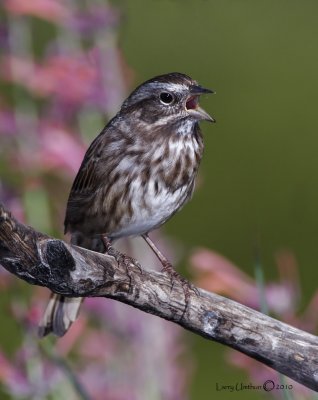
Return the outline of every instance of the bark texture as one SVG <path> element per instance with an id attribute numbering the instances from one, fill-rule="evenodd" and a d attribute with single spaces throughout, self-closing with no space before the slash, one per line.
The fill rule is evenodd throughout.
<path id="1" fill-rule="evenodd" d="M 173 285 L 167 275 L 153 271 L 147 271 L 132 263 L 128 269 L 123 260 L 123 255 L 118 252 L 104 255 L 70 245 L 60 240 L 54 239 L 16 221 L 4 207 L 0 204 L 0 264 L 10 272 L 31 284 L 48 287 L 53 292 L 73 297 L 105 297 L 117 300 L 171 321 L 199 335 L 231 347 L 261 362 L 312 389 L 318 391 L 318 337 L 295 328 L 231 300 L 198 288 L 190 292 L 189 302 L 186 307 L 184 288 L 176 280 Z"/>

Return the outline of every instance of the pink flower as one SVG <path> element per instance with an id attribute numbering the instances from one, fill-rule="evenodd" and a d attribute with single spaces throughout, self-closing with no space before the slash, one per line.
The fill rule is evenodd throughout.
<path id="1" fill-rule="evenodd" d="M 17 133 L 17 128 L 14 113 L 10 110 L 6 108 L 3 107 L 2 110 L 0 107 L 0 136 L 9 136 L 13 135 Z"/>
<path id="2" fill-rule="evenodd" d="M 56 209 L 64 209 L 64 205 L 59 206 L 66 175 L 74 176 L 82 160 L 86 147 L 76 132 L 81 122 L 80 111 L 85 110 L 84 123 L 88 111 L 107 113 L 112 116 L 118 109 L 126 93 L 128 84 L 132 79 L 132 74 L 114 40 L 119 16 L 117 10 L 107 5 L 99 4 L 95 6 L 87 2 L 83 8 L 75 2 L 68 8 L 69 3 L 61 0 L 5 0 L 5 10 L 15 15 L 34 16 L 62 25 L 63 29 L 75 31 L 76 41 L 72 39 L 75 35 L 63 36 L 58 32 L 52 41 L 44 39 L 42 57 L 36 59 L 33 54 L 26 54 L 28 48 L 22 38 L 18 38 L 20 46 L 14 46 L 15 37 L 8 37 L 12 30 L 0 29 L 0 41 L 3 45 L 4 53 L 0 60 L 1 78 L 10 89 L 17 85 L 28 91 L 21 102 L 12 105 L 12 110 L 2 107 L 0 111 L 0 129 L 5 147 L 4 170 L 16 176 L 17 190 L 21 197 L 29 190 L 41 194 L 41 204 L 49 210 L 48 229 L 59 229 L 63 214 Z M 47 337 L 40 342 L 36 336 L 36 327 L 44 308 L 44 289 L 34 289 L 34 296 L 25 303 L 19 296 L 19 301 L 12 301 L 10 309 L 14 317 L 23 328 L 23 334 L 14 354 L 8 359 L 3 356 L 0 349 L 0 380 L 12 398 L 76 398 L 79 382 L 93 399 L 131 400 L 149 397 L 149 393 L 166 400 L 184 400 L 191 369 L 191 363 L 180 366 L 180 356 L 185 354 L 181 329 L 169 323 L 108 299 L 87 299 L 79 317 L 67 334 L 57 341 Z M 17 282 L 13 277 L 6 286 L 0 286 L 0 290 L 10 290 L 17 292 Z M 10 203 L 6 204 L 12 209 L 15 198 L 0 186 L 0 192 Z M 147 249 L 147 265 L 154 265 L 154 255 Z M 78 45 L 78 41 L 85 43 L 85 49 Z M 30 19 L 24 17 L 26 29 Z M 37 34 L 31 37 L 37 45 Z M 45 304 L 49 296 L 45 290 Z M 156 336 L 156 346 L 152 345 Z"/>
<path id="3" fill-rule="evenodd" d="M 48 57 L 42 64 L 37 64 L 33 63 L 29 60 L 12 56 L 7 56 L 3 61 L 4 77 L 8 80 L 17 83 L 25 87 L 39 97 L 47 97 L 53 95 L 57 96 L 65 102 L 69 102 L 82 103 L 90 94 L 92 90 L 92 86 L 96 84 L 97 76 L 95 69 L 84 56 L 76 56 L 56 55 Z"/>
<path id="4" fill-rule="evenodd" d="M 211 250 L 199 249 L 192 256 L 190 260 L 199 285 L 208 290 L 228 296 L 237 301 L 259 310 L 261 297 L 260 290 L 255 280 L 250 277 L 231 262 L 224 257 Z M 265 288 L 265 296 L 267 304 L 270 310 L 278 315 L 288 318 L 288 315 L 293 314 L 299 298 L 299 290 L 297 282 L 297 270 L 296 263 L 290 253 L 285 251 L 278 254 L 276 258 L 279 269 L 281 273 L 281 278 L 280 282 L 267 284 Z"/>
<path id="5" fill-rule="evenodd" d="M 258 299 L 259 297 L 257 289 L 253 280 L 230 261 L 223 256 L 213 251 L 204 249 L 199 249 L 190 257 L 190 263 L 192 264 L 192 268 L 197 278 L 198 285 L 208 290 L 229 296 L 234 299 L 255 307 L 259 303 Z"/>
<path id="6" fill-rule="evenodd" d="M 11 392 L 13 394 L 21 396 L 29 396 L 31 390 L 29 383 L 21 370 L 20 370 L 13 364 L 9 362 L 2 352 L 0 352 L 0 379 L 7 387 Z"/>
<path id="7" fill-rule="evenodd" d="M 85 146 L 79 139 L 64 126 L 45 121 L 41 124 L 40 135 L 39 161 L 39 166 L 45 169 L 51 170 L 58 169 L 64 172 L 68 172 L 70 176 L 74 177 L 74 176 L 78 170 L 83 158 L 85 151 Z"/>
<path id="8" fill-rule="evenodd" d="M 68 16 L 70 11 L 65 7 L 61 1 L 53 0 L 34 0 L 30 1 L 20 0 L 4 0 L 4 6 L 6 10 L 14 14 L 23 15 L 29 15 L 41 18 L 53 22 L 57 22 L 62 20 Z"/>

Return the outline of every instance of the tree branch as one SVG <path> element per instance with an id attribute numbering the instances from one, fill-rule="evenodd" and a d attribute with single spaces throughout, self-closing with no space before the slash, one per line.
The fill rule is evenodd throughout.
<path id="1" fill-rule="evenodd" d="M 120 261 L 121 257 L 101 254 L 70 245 L 60 240 L 54 239 L 18 222 L 0 204 L 0 264 L 10 272 L 31 284 L 48 287 L 53 292 L 73 297 L 105 297 L 115 299 L 176 323 L 197 334 L 229 346 L 263 363 L 314 390 L 318 391 L 318 337 L 290 326 L 231 300 L 200 289 L 191 291 L 188 306 L 186 307 L 183 286 L 177 281 L 172 285 L 170 279 L 166 274 L 153 271 L 140 270 L 138 266 L 131 264 L 129 271 Z"/>

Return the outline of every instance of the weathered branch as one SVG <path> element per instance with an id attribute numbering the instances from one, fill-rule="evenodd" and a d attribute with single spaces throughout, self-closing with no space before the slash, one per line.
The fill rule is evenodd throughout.
<path id="1" fill-rule="evenodd" d="M 176 281 L 172 287 L 170 279 L 166 274 L 153 271 L 140 270 L 138 266 L 131 264 L 129 270 L 113 256 L 100 254 L 71 245 L 37 232 L 32 228 L 17 222 L 0 204 L 0 262 L 3 267 L 20 278 L 34 285 L 46 286 L 55 293 L 76 297 L 105 297 L 115 299 L 176 323 L 197 334 L 224 344 L 240 351 L 318 392 L 318 341 L 317 337 L 276 320 L 231 300 L 203 290 L 191 291 L 188 305 L 186 308 L 184 292 L 181 284 Z"/>

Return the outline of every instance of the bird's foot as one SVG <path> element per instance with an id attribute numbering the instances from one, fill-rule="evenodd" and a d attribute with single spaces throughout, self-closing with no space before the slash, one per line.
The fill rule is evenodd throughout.
<path id="1" fill-rule="evenodd" d="M 166 273 L 170 278 L 172 286 L 172 290 L 174 285 L 176 281 L 180 283 L 183 289 L 184 294 L 185 298 L 185 308 L 182 314 L 181 319 L 182 319 L 188 307 L 190 298 L 191 296 L 191 291 L 195 293 L 196 295 L 200 295 L 196 287 L 190 283 L 187 279 L 181 276 L 173 267 L 169 262 L 164 262 L 163 265 L 162 272 Z"/>
<path id="2" fill-rule="evenodd" d="M 107 254 L 115 258 L 118 264 L 118 265 L 122 265 L 126 267 L 126 272 L 130 279 L 131 279 L 131 275 L 129 270 L 132 264 L 137 267 L 140 271 L 142 274 L 142 269 L 140 263 L 135 259 L 127 255 L 123 254 L 114 248 L 111 244 L 111 242 L 107 237 L 103 236 L 102 238 L 105 248 L 105 254 Z"/>
<path id="3" fill-rule="evenodd" d="M 135 266 L 139 269 L 140 273 L 142 273 L 142 268 L 140 264 L 137 260 L 132 257 L 128 256 L 128 255 L 117 252 L 120 253 L 116 259 L 118 263 L 124 265 L 126 269 L 128 276 L 129 274 L 129 269 L 131 266 L 131 264 Z"/>

